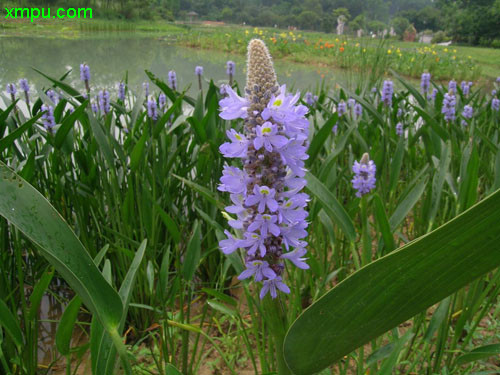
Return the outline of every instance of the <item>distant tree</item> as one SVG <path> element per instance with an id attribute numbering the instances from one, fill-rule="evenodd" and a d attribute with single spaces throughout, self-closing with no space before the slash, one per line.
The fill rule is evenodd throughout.
<path id="1" fill-rule="evenodd" d="M 320 21 L 320 18 L 315 12 L 307 10 L 301 13 L 297 18 L 298 23 L 301 29 L 310 30 L 316 30 Z"/>
<path id="2" fill-rule="evenodd" d="M 408 27 L 410 23 L 408 19 L 403 17 L 395 17 L 391 22 L 391 23 L 394 28 L 394 30 L 399 37 L 402 38 L 405 31 Z"/>
<path id="3" fill-rule="evenodd" d="M 345 17 L 345 21 L 348 21 L 351 17 L 350 13 L 348 9 L 344 7 L 334 9 L 332 13 L 334 18 L 336 19 L 341 16 Z"/>
<path id="4" fill-rule="evenodd" d="M 233 16 L 233 10 L 228 7 L 224 7 L 221 12 L 221 19 L 226 22 L 232 20 Z"/>

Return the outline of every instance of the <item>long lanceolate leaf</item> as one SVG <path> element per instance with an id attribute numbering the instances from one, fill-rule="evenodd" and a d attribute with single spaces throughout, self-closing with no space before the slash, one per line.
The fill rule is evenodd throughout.
<path id="1" fill-rule="evenodd" d="M 115 345 L 120 346 L 119 351 L 122 356 L 124 353 L 117 330 L 123 314 L 123 305 L 119 295 L 104 278 L 92 259 L 72 230 L 59 214 L 41 194 L 24 180 L 13 172 L 4 164 L 0 161 L 0 214 L 25 234 L 28 238 L 39 246 L 41 252 L 82 299 L 85 304 L 99 320 L 107 332 L 111 334 Z"/>
<path id="2" fill-rule="evenodd" d="M 459 216 L 434 231 L 415 240 L 396 251 L 366 266 L 339 284 L 306 310 L 291 326 L 284 343 L 285 358 L 292 371 L 297 375 L 311 374 L 326 367 L 352 351 L 453 293 L 480 276 L 500 266 L 500 195 L 499 190 Z"/>

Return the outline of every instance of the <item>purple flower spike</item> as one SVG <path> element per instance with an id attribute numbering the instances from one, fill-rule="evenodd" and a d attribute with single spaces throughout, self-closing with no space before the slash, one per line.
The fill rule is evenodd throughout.
<path id="1" fill-rule="evenodd" d="M 353 187 L 357 190 L 356 195 L 357 197 L 361 197 L 369 192 L 375 188 L 376 179 L 375 175 L 376 171 L 376 167 L 373 161 L 369 159 L 368 153 L 365 153 L 360 161 L 360 162 L 355 161 L 352 169 L 355 174 L 352 180 Z"/>
<path id="2" fill-rule="evenodd" d="M 203 75 L 204 70 L 202 66 L 196 66 L 195 69 L 195 74 L 198 76 Z"/>
<path id="3" fill-rule="evenodd" d="M 90 81 L 90 69 L 88 65 L 84 64 L 80 64 L 80 77 L 81 81 L 87 82 Z"/>
<path id="4" fill-rule="evenodd" d="M 148 82 L 144 82 L 143 84 L 143 88 L 144 92 L 146 98 L 148 98 L 149 94 L 149 84 Z"/>
<path id="5" fill-rule="evenodd" d="M 382 100 L 386 106 L 392 106 L 392 102 L 393 92 L 394 91 L 393 86 L 393 82 L 389 80 L 387 80 L 383 82 L 382 95 Z"/>
<path id="6" fill-rule="evenodd" d="M 307 194 L 300 193 L 306 184 L 304 162 L 307 158 L 308 121 L 305 116 L 309 108 L 299 103 L 300 93 L 294 95 L 287 93 L 285 85 L 278 85 L 268 50 L 261 40 L 252 40 L 249 45 L 247 81 L 244 98 L 239 97 L 229 85 L 221 86 L 221 94 L 228 95 L 219 102 L 221 108 L 220 117 L 226 120 L 244 119 L 244 130 L 241 134 L 234 129 L 226 131 L 230 141 L 220 146 L 220 151 L 225 157 L 241 159 L 242 169 L 234 166 L 225 166 L 218 190 L 229 192 L 232 205 L 225 207 L 226 212 L 237 217 L 229 219 L 229 226 L 242 230 L 243 238 L 239 239 L 226 231 L 226 239 L 220 242 L 221 251 L 228 253 L 241 249 L 245 252 L 246 270 L 239 276 L 240 280 L 254 276 L 255 282 L 262 282 L 261 299 L 269 293 L 275 299 L 278 291 L 290 294 L 290 289 L 281 281 L 285 268 L 284 260 L 288 259 L 299 268 L 306 269 L 305 256 L 307 243 L 303 240 L 307 235 Z M 309 92 L 303 99 L 309 105 L 313 105 L 316 99 Z M 228 74 L 231 78 L 234 71 L 234 64 L 228 63 Z M 283 255 L 283 244 L 288 251 Z"/>
<path id="7" fill-rule="evenodd" d="M 268 292 L 269 292 L 273 300 L 277 297 L 277 290 L 279 290 L 289 295 L 290 291 L 290 290 L 288 286 L 282 282 L 282 278 L 278 276 L 273 279 L 266 280 L 263 282 L 263 286 L 260 293 L 260 299 L 263 299 Z"/>

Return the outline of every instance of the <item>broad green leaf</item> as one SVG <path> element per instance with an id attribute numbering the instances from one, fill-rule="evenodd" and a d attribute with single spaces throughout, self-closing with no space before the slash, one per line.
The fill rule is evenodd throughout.
<path id="1" fill-rule="evenodd" d="M 306 174 L 307 184 L 307 188 L 313 196 L 315 196 L 321 204 L 323 208 L 333 221 L 339 225 L 349 240 L 355 240 L 356 236 L 356 232 L 352 221 L 348 214 L 332 193 L 315 176 L 308 172 Z"/>
<path id="2" fill-rule="evenodd" d="M 40 251 L 82 299 L 85 304 L 99 319 L 106 328 L 111 330 L 118 326 L 123 310 L 121 301 L 116 291 L 108 284 L 79 240 L 59 214 L 38 191 L 0 162 L 0 214 L 20 230 L 32 241 L 40 247 Z"/>
<path id="3" fill-rule="evenodd" d="M 369 264 L 343 281 L 308 308 L 293 324 L 289 330 L 284 345 L 285 358 L 291 370 L 297 375 L 311 374 L 324 368 L 366 343 L 443 299 L 482 275 L 500 266 L 500 230 L 497 225 L 500 218 L 500 190 L 439 228 L 409 243 L 398 250 Z"/>

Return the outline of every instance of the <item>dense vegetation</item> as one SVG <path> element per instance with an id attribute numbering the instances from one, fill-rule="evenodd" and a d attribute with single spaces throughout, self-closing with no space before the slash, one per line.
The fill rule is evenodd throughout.
<path id="1" fill-rule="evenodd" d="M 30 6 L 36 5 L 51 6 L 93 7 L 98 17 L 107 18 L 185 20 L 193 19 L 189 12 L 196 12 L 194 19 L 217 21 L 258 26 L 277 26 L 283 28 L 293 26 L 301 29 L 334 32 L 337 25 L 337 18 L 341 15 L 346 18 L 348 29 L 352 33 L 359 29 L 375 33 L 392 26 L 400 37 L 412 24 L 418 32 L 428 30 L 436 32 L 440 31 L 437 41 L 452 39 L 458 42 L 500 47 L 500 0 L 439 0 L 435 1 L 427 0 L 307 0 L 303 1 L 297 0 L 175 0 L 110 0 L 106 1 L 76 0 L 71 1 L 49 0 L 41 2 L 37 0 L 20 0 L 11 4 Z"/>
<path id="2" fill-rule="evenodd" d="M 128 358 L 136 374 L 179 374 L 169 367 L 171 362 L 185 374 L 198 374 L 203 366 L 236 374 L 251 368 L 257 373 L 272 373 L 276 365 L 271 348 L 278 344 L 269 338 L 273 327 L 263 316 L 264 306 L 253 294 L 253 285 L 236 279 L 243 266 L 241 255 L 224 256 L 218 248 L 229 214 L 221 211 L 230 200 L 217 189 L 225 162 L 218 148 L 226 139 L 225 131 L 242 123 L 221 120 L 217 103 L 225 96 L 213 82 L 202 78 L 198 98 L 191 97 L 149 73 L 148 92 L 131 92 L 125 85 L 98 92 L 84 70 L 83 81 L 73 88 L 60 79 L 47 77 L 48 84 L 35 95 L 32 87 L 15 93 L 11 85 L 0 110 L 1 201 L 0 238 L 2 249 L 0 256 L 0 372 L 28 375 L 52 367 L 62 358 L 77 365 L 89 349 L 95 374 L 103 375 L 113 356 L 106 354 L 112 346 L 102 330 L 112 324 L 115 344 L 123 345 L 118 330 L 124 331 L 129 351 L 148 355 Z M 289 322 L 334 286 L 364 266 L 394 251 L 397 247 L 439 227 L 500 188 L 500 104 L 497 92 L 487 93 L 467 83 L 443 86 L 427 80 L 421 91 L 403 79 L 392 77 L 402 88 L 394 92 L 376 76 L 359 82 L 353 90 L 322 88 L 300 100 L 308 106 L 310 126 L 307 190 L 310 195 L 307 273 L 287 267 L 286 280 L 292 293 L 282 301 Z M 479 371 L 498 373 L 499 363 L 486 358 L 499 349 L 494 345 L 466 355 L 473 348 L 498 341 L 500 335 L 498 297 L 500 273 L 498 269 L 483 276 L 410 321 L 371 341 L 322 374 L 379 373 L 467 374 Z M 67 307 L 59 325 L 53 362 L 39 366 L 37 356 L 40 300 L 45 293 L 53 294 Z M 54 262 L 55 258 L 71 259 L 68 254 L 81 254 L 94 268 L 94 277 L 85 279 L 87 287 L 102 281 L 95 294 L 102 296 L 116 286 L 121 296 L 100 301 L 105 310 L 92 309 L 97 301 L 77 297 L 66 299 L 57 293 L 56 285 L 77 285 L 75 273 L 53 272 L 75 267 L 75 262 Z M 352 186 L 352 165 L 367 151 L 376 165 L 376 188 L 360 200 Z M 81 343 L 71 342 L 75 322 L 83 326 L 88 339 Z M 43 197 L 47 199 L 77 234 L 60 229 L 65 225 Z M 498 260 L 497 249 L 487 249 L 490 257 Z M 61 244 L 73 237 L 71 251 Z M 242 93 L 243 85 L 234 82 L 234 89 Z M 99 317 L 114 316 L 113 324 Z M 23 200 L 10 198 L 23 191 Z M 88 330 L 89 308 L 93 320 Z M 484 239 L 494 239 L 491 231 Z"/>

